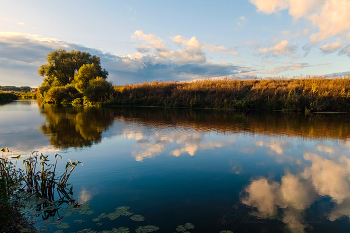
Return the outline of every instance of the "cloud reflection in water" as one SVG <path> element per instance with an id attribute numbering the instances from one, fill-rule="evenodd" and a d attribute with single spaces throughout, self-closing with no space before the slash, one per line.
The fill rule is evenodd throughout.
<path id="1" fill-rule="evenodd" d="M 259 178 L 253 181 L 244 190 L 246 194 L 241 200 L 243 204 L 256 208 L 254 215 L 264 218 L 277 218 L 278 211 L 282 209 L 283 215 L 282 222 L 286 223 L 290 231 L 295 232 L 303 232 L 309 225 L 304 221 L 305 211 L 316 201 L 325 196 L 330 197 L 335 204 L 335 208 L 328 215 L 328 220 L 333 221 L 344 216 L 350 216 L 350 159 L 344 156 L 340 157 L 337 161 L 325 159 L 318 155 L 313 153 L 304 153 L 304 159 L 311 162 L 311 166 L 306 166 L 303 171 L 294 175 L 288 172 L 281 178 L 281 182 L 272 181 L 265 178 Z"/>

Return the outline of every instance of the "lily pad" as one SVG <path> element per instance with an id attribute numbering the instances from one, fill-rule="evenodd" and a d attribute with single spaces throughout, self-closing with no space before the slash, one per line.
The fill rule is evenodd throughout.
<path id="1" fill-rule="evenodd" d="M 151 225 L 146 225 L 148 226 L 141 226 L 136 228 L 135 231 L 137 233 L 144 233 L 153 232 L 159 230 L 159 227 Z"/>
<path id="2" fill-rule="evenodd" d="M 145 220 L 145 217 L 141 215 L 134 215 L 129 218 L 134 221 L 140 222 Z"/>
<path id="3" fill-rule="evenodd" d="M 59 229 L 66 229 L 70 228 L 70 225 L 67 223 L 62 223 L 55 226 Z"/>
<path id="4" fill-rule="evenodd" d="M 74 220 L 74 223 L 85 223 L 85 221 L 83 220 Z"/>
<path id="5" fill-rule="evenodd" d="M 193 224 L 191 223 L 187 223 L 183 226 L 187 229 L 194 229 L 195 228 Z"/>
<path id="6" fill-rule="evenodd" d="M 176 231 L 181 232 L 185 232 L 187 230 L 185 226 L 183 225 L 179 225 L 178 227 L 177 225 Z"/>
<path id="7" fill-rule="evenodd" d="M 129 233 L 129 231 L 130 233 L 129 228 L 125 227 L 120 227 L 117 229 L 118 228 L 113 228 L 112 231 L 114 233 Z"/>

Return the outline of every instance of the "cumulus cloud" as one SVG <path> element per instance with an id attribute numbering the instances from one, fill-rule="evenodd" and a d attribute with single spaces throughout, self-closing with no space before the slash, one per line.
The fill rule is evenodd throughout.
<path id="1" fill-rule="evenodd" d="M 250 0 L 250 2 L 256 6 L 258 12 L 262 12 L 267 14 L 276 13 L 282 10 L 289 8 L 289 13 L 294 19 L 303 18 L 310 21 L 314 26 L 318 28 L 318 32 L 311 35 L 309 40 L 313 43 L 317 43 L 336 35 L 339 35 L 348 33 L 350 29 L 350 13 L 350 2 L 342 0 L 310 0 L 306 1 L 294 0 Z"/>
<path id="2" fill-rule="evenodd" d="M 335 51 L 339 49 L 340 47 L 341 49 L 342 44 L 339 42 L 336 42 L 332 43 L 328 43 L 320 47 L 321 51 L 325 53 L 330 53 Z"/>
<path id="3" fill-rule="evenodd" d="M 190 44 L 188 43 L 192 43 L 191 40 L 195 40 L 196 42 L 196 46 L 197 46 L 205 50 L 207 50 L 213 52 L 230 52 L 231 54 L 231 55 L 235 56 L 239 55 L 238 52 L 234 51 L 234 49 L 226 48 L 226 47 L 215 44 L 210 44 L 203 42 L 198 42 L 196 38 L 194 37 L 192 37 L 189 41 L 188 39 L 184 39 L 181 35 L 178 35 L 174 37 L 173 36 L 172 40 L 179 45 L 181 45 L 183 44 L 187 46 Z"/>
<path id="4" fill-rule="evenodd" d="M 208 78 L 231 75 L 241 73 L 241 67 L 226 63 L 214 63 L 206 62 L 206 56 L 202 49 L 202 44 L 194 37 L 187 41 L 186 46 L 183 50 L 172 51 L 164 44 L 163 40 L 155 35 L 149 35 L 145 34 L 141 31 L 136 31 L 133 36 L 136 39 L 147 43 L 143 45 L 136 44 L 138 52 L 134 54 L 122 55 L 117 55 L 109 53 L 105 53 L 97 49 L 90 48 L 74 43 L 69 43 L 53 38 L 47 38 L 39 35 L 11 32 L 0 32 L 0 71 L 2 74 L 0 78 L 0 82 L 6 85 L 40 85 L 42 79 L 36 72 L 39 66 L 46 62 L 46 56 L 49 52 L 60 48 L 69 51 L 74 49 L 91 53 L 100 57 L 102 66 L 109 71 L 109 80 L 118 85 L 147 81 L 162 80 L 166 81 L 170 80 L 185 81 L 201 78 Z M 215 48 L 220 50 L 220 45 Z"/>
<path id="5" fill-rule="evenodd" d="M 329 0 L 324 3 L 321 13 L 315 13 L 309 16 L 309 18 L 315 26 L 319 27 L 319 32 L 311 35 L 310 40 L 315 43 L 322 41 L 332 36 L 341 34 L 350 30 L 350 2 L 342 0 Z"/>
<path id="6" fill-rule="evenodd" d="M 285 55 L 289 55 L 295 52 L 297 45 L 295 44 L 289 45 L 289 41 L 285 40 L 282 41 L 273 47 L 269 48 L 260 48 L 259 50 L 259 54 L 270 54 L 274 56 L 278 56 L 283 54 Z"/>
<path id="7" fill-rule="evenodd" d="M 283 0 L 250 0 L 250 2 L 256 6 L 258 12 L 262 12 L 268 14 L 275 13 L 288 7 L 288 2 Z"/>

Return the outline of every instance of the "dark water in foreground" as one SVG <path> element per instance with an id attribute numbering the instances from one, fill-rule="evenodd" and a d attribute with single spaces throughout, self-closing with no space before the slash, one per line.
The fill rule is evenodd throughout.
<path id="1" fill-rule="evenodd" d="M 144 108 L 134 109 L 81 109 L 48 107 L 40 108 L 35 102 L 19 101 L 0 107 L 0 147 L 7 146 L 16 153 L 26 155 L 35 150 L 52 155 L 56 153 L 64 156 L 58 167 L 63 167 L 68 158 L 83 161 L 83 166 L 76 169 L 69 180 L 74 186 L 74 198 L 85 207 L 90 205 L 89 214 L 68 214 L 64 204 L 53 219 L 38 221 L 36 225 L 47 232 L 77 232 L 84 229 L 92 229 L 84 232 L 109 230 L 124 226 L 134 233 L 137 226 L 153 225 L 159 227 L 158 232 L 175 232 L 178 226 L 190 222 L 196 227 L 188 232 L 219 232 L 225 230 L 235 232 L 350 232 L 350 119 L 348 114 L 318 114 L 311 116 L 278 113 L 265 115 L 254 115 L 234 114 L 229 112 L 201 111 Z M 129 206 L 133 213 L 144 216 L 145 220 L 138 222 L 131 220 L 129 215 L 112 220 L 105 218 L 95 219 L 102 213 L 112 213 L 119 206 Z M 58 216 L 63 217 L 58 225 L 54 219 Z"/>

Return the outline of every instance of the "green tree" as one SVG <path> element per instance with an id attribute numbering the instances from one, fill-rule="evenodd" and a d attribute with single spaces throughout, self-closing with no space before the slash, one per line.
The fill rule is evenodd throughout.
<path id="1" fill-rule="evenodd" d="M 113 93 L 113 87 L 111 83 L 107 81 L 100 77 L 95 78 L 97 79 L 93 79 L 89 81 L 89 85 L 87 87 L 84 92 L 84 96 L 86 96 L 90 101 L 97 102 L 97 101 L 102 102 L 108 99 Z"/>
<path id="2" fill-rule="evenodd" d="M 81 93 L 83 93 L 88 86 L 89 85 L 89 81 L 96 78 L 98 75 L 98 71 L 95 66 L 94 64 L 84 64 L 84 65 L 80 67 L 79 71 L 76 74 L 74 78 L 74 84 L 76 89 Z"/>
<path id="3" fill-rule="evenodd" d="M 66 50 L 59 49 L 51 52 L 47 56 L 47 63 L 39 67 L 38 74 L 41 76 L 45 77 L 44 82 L 46 82 L 51 86 L 64 86 L 72 82 L 74 78 L 76 72 L 85 64 L 93 64 L 97 72 L 97 76 L 101 77 L 106 79 L 109 73 L 101 67 L 100 60 L 99 56 L 91 56 L 88 52 L 84 52 L 78 51 L 73 50 L 67 53 Z"/>

